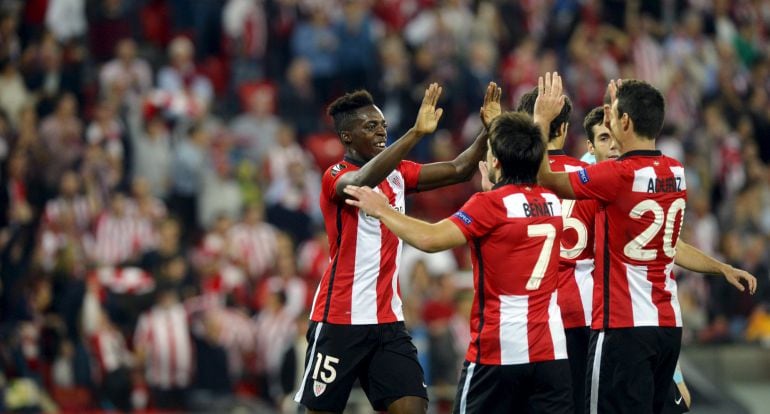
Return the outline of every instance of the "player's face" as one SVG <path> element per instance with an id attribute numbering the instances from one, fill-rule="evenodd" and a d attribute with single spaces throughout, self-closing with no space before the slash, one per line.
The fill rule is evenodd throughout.
<path id="1" fill-rule="evenodd" d="M 594 143 L 592 144 L 588 141 L 589 150 L 596 158 L 597 163 L 605 160 L 618 158 L 620 154 L 617 143 L 612 137 L 608 129 L 603 124 L 597 124 L 592 127 L 594 134 Z"/>
<path id="2" fill-rule="evenodd" d="M 348 149 L 351 156 L 362 159 L 364 161 L 368 161 L 384 150 L 386 144 L 387 134 L 386 130 L 387 124 L 381 111 L 375 105 L 362 108 L 357 111 L 357 118 L 351 122 L 352 127 L 346 132 L 349 134 L 350 142 Z"/>

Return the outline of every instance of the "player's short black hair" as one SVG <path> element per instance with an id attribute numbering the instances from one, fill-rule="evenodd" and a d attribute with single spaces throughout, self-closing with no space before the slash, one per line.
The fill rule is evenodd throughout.
<path id="1" fill-rule="evenodd" d="M 593 127 L 598 124 L 600 125 L 603 124 L 604 116 L 604 110 L 602 106 L 594 108 L 584 117 L 583 127 L 591 144 L 594 144 L 595 137 L 594 134 Z"/>
<path id="2" fill-rule="evenodd" d="M 492 154 L 500 161 L 502 170 L 501 182 L 510 183 L 533 184 L 537 182 L 537 174 L 545 149 L 541 136 L 541 131 L 528 114 L 521 112 L 505 112 L 493 120 L 490 126 L 490 134 L 489 138 Z"/>
<path id="3" fill-rule="evenodd" d="M 631 79 L 623 81 L 616 94 L 618 117 L 622 117 L 624 113 L 628 114 L 629 118 L 633 121 L 635 133 L 640 136 L 650 139 L 655 139 L 659 134 L 663 126 L 665 110 L 665 100 L 662 94 L 654 87 L 648 83 L 643 81 Z"/>
<path id="4" fill-rule="evenodd" d="M 558 136 L 561 125 L 568 122 L 572 109 L 572 105 L 569 98 L 565 96 L 565 102 L 558 116 L 550 123 L 549 132 L 549 141 L 554 139 Z M 536 86 L 535 88 L 521 96 L 517 110 L 517 111 L 526 113 L 531 116 L 534 116 L 534 108 L 538 93 L 538 89 Z"/>
<path id="5" fill-rule="evenodd" d="M 356 111 L 361 108 L 374 105 L 374 101 L 370 93 L 365 90 L 358 90 L 353 92 L 347 93 L 333 101 L 329 106 L 326 113 L 333 118 L 335 130 L 339 133 L 347 128 L 347 122 L 354 117 Z"/>

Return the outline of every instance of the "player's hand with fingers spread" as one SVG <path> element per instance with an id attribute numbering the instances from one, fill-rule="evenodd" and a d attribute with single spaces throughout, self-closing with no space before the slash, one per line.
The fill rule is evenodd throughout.
<path id="1" fill-rule="evenodd" d="M 549 72 L 538 78 L 538 96 L 535 102 L 533 116 L 535 122 L 539 124 L 542 122 L 549 123 L 558 116 L 565 102 L 565 97 L 563 93 L 562 78 L 555 72 L 551 73 Z"/>
<path id="2" fill-rule="evenodd" d="M 741 281 L 745 281 L 749 289 L 749 293 L 753 295 L 756 291 L 757 283 L 756 277 L 745 271 L 728 265 L 723 271 L 724 276 L 726 280 L 740 291 L 745 291 L 745 288 Z"/>
<path id="3" fill-rule="evenodd" d="M 610 130 L 610 114 L 611 108 L 617 98 L 617 94 L 618 88 L 623 84 L 621 79 L 616 80 L 612 80 L 608 83 L 607 92 L 610 98 L 610 102 L 603 105 L 604 111 L 604 125 Z"/>
<path id="4" fill-rule="evenodd" d="M 384 213 L 386 211 L 391 209 L 389 202 L 386 196 L 378 192 L 375 192 L 372 188 L 365 186 L 360 187 L 358 186 L 349 185 L 345 187 L 344 192 L 353 198 L 346 199 L 346 203 L 354 206 L 365 212 L 368 215 L 379 219 Z"/>
<path id="5" fill-rule="evenodd" d="M 482 107 L 480 109 L 480 117 L 484 127 L 488 129 L 493 120 L 502 113 L 500 101 L 501 97 L 501 88 L 494 82 L 490 82 L 486 90 Z"/>
<path id="6" fill-rule="evenodd" d="M 436 108 L 437 103 L 443 89 L 436 83 L 432 83 L 426 90 L 413 128 L 418 134 L 429 134 L 435 131 L 443 112 L 443 108 Z"/>

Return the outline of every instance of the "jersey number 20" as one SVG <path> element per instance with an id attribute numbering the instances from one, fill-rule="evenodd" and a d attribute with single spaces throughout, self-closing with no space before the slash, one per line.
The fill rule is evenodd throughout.
<path id="1" fill-rule="evenodd" d="M 631 259 L 642 261 L 651 261 L 657 259 L 657 249 L 649 249 L 645 248 L 659 232 L 662 226 L 664 228 L 663 243 L 663 251 L 666 256 L 670 258 L 674 258 L 676 251 L 673 242 L 673 238 L 674 228 L 678 214 L 684 211 L 686 205 L 685 200 L 680 198 L 675 200 L 666 213 L 657 201 L 648 199 L 636 204 L 628 216 L 639 221 L 646 212 L 652 212 L 654 216 L 652 223 L 640 234 L 635 238 L 625 245 L 624 254 Z"/>

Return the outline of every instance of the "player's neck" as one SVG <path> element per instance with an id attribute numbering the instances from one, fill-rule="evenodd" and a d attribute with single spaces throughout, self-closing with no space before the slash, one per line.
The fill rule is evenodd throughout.
<path id="1" fill-rule="evenodd" d="M 622 143 L 621 148 L 621 153 L 623 154 L 631 151 L 648 150 L 656 150 L 656 140 L 652 139 L 649 139 L 637 136 L 632 136 L 626 142 Z"/>
<path id="2" fill-rule="evenodd" d="M 559 150 L 563 149 L 566 140 L 566 136 L 562 135 L 560 135 L 549 141 L 547 145 L 547 150 Z"/>

